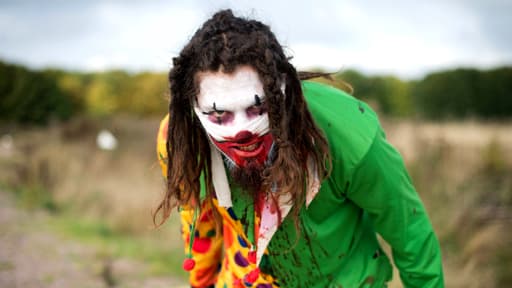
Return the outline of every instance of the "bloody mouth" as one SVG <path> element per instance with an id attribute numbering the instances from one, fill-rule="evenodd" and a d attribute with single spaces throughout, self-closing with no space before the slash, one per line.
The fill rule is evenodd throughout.
<path id="1" fill-rule="evenodd" d="M 239 146 L 238 149 L 244 151 L 252 151 L 258 147 L 260 143 L 256 143 L 246 146 Z"/>
<path id="2" fill-rule="evenodd" d="M 251 159 L 255 159 L 258 163 L 263 164 L 267 157 L 268 151 L 272 143 L 272 138 L 271 134 L 260 135 L 254 134 L 249 131 L 242 131 L 237 133 L 234 137 L 227 138 L 223 141 L 217 141 L 212 138 L 212 140 L 216 146 L 239 166 L 243 166 Z"/>
<path id="3" fill-rule="evenodd" d="M 240 157 L 249 158 L 258 156 L 261 152 L 263 148 L 262 141 L 258 141 L 258 142 L 248 145 L 234 145 L 230 147 L 233 151 L 235 153 Z"/>

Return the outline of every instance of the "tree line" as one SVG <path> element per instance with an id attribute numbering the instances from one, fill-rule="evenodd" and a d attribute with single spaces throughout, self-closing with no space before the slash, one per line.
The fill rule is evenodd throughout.
<path id="1" fill-rule="evenodd" d="M 354 70 L 345 71 L 336 75 L 334 81 L 345 81 L 353 87 L 353 95 L 374 104 L 381 113 L 395 117 L 402 117 L 413 116 L 433 120 L 475 118 L 499 120 L 512 118 L 512 67 L 502 67 L 489 70 L 480 70 L 472 68 L 460 68 L 427 74 L 422 80 L 405 81 L 393 76 L 366 76 Z"/>
<path id="2" fill-rule="evenodd" d="M 92 73 L 73 72 L 55 69 L 32 70 L 25 67 L 0 61 L 0 123 L 27 123 L 44 124 L 53 119 L 64 121 L 74 116 L 82 114 L 97 116 L 125 113 L 143 116 L 152 115 L 163 115 L 168 109 L 168 90 L 167 75 L 163 73 L 144 72 L 135 74 L 120 70 Z M 354 70 L 348 70 L 332 75 L 331 80 L 315 79 L 327 83 L 348 91 L 346 83 L 353 87 L 352 95 L 368 102 L 382 114 L 391 117 L 415 117 L 433 120 L 460 119 L 469 117 L 501 120 L 512 118 L 512 67 L 503 67 L 489 70 L 481 70 L 470 68 L 462 68 L 431 73 L 419 80 L 406 81 L 393 76 L 368 76 Z"/>

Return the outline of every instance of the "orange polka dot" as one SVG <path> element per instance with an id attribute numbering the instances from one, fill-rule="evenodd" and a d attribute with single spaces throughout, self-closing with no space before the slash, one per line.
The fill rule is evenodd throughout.
<path id="1" fill-rule="evenodd" d="M 228 248 L 232 246 L 233 242 L 233 235 L 231 229 L 228 225 L 223 225 L 223 234 L 224 238 L 225 248 Z"/>

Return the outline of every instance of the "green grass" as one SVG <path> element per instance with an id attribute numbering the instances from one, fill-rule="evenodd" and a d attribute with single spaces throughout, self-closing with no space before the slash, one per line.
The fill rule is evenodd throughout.
<path id="1" fill-rule="evenodd" d="M 14 264 L 10 263 L 12 262 L 7 262 L 3 261 L 1 262 L 0 263 L 0 272 L 6 271 L 10 271 L 14 269 L 15 268 Z"/>
<path id="2" fill-rule="evenodd" d="M 16 193 L 18 204 L 24 208 L 33 209 L 42 208 L 48 211 L 53 213 L 58 212 L 59 208 L 57 204 L 54 200 L 51 194 L 43 187 L 39 185 L 35 185 L 29 186 L 28 185 L 17 189 Z"/>
<path id="3" fill-rule="evenodd" d="M 184 254 L 180 237 L 178 236 L 179 228 L 174 222 L 170 221 L 160 228 L 138 234 L 120 231 L 120 229 L 108 224 L 105 220 L 87 218 L 78 213 L 72 204 L 56 204 L 49 193 L 42 188 L 25 186 L 14 189 L 0 182 L 0 187 L 10 192 L 19 208 L 30 211 L 42 210 L 47 212 L 47 216 L 32 223 L 40 230 L 45 230 L 74 242 L 86 245 L 95 251 L 95 257 L 102 259 L 112 259 L 127 258 L 141 262 L 148 268 L 144 271 L 140 271 L 139 277 L 162 276 L 168 276 L 186 279 L 187 273 L 181 268 Z M 7 271 L 15 268 L 11 262 L 0 262 L 0 271 Z"/>
<path id="4" fill-rule="evenodd" d="M 78 242 L 94 247 L 98 252 L 98 257 L 114 259 L 119 258 L 128 258 L 140 261 L 149 266 L 149 270 L 145 272 L 147 276 L 175 276 L 185 279 L 186 275 L 181 266 L 183 255 L 183 250 L 163 240 L 159 240 L 161 231 L 157 230 L 152 231 L 149 235 L 140 236 L 117 232 L 102 221 L 71 217 L 71 215 L 59 214 L 61 215 L 51 217 L 48 223 L 48 228 L 63 236 Z"/>

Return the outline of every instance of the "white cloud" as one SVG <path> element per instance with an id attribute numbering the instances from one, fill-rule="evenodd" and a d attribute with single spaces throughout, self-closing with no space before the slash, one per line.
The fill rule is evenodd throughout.
<path id="1" fill-rule="evenodd" d="M 55 1 L 42 5 L 37 1 L 27 1 L 22 5 L 0 3 L 0 58 L 26 63 L 35 67 L 51 65 L 74 69 L 89 69 L 126 68 L 132 70 L 151 69 L 168 70 L 172 57 L 176 56 L 202 22 L 218 9 L 230 7 L 239 15 L 256 18 L 270 25 L 280 40 L 295 56 L 294 62 L 299 68 L 324 67 L 329 69 L 350 68 L 354 67 L 370 73 L 392 73 L 413 78 L 430 70 L 459 65 L 474 65 L 486 67 L 491 65 L 510 64 L 512 60 L 512 44 L 503 39 L 512 39 L 512 31 L 501 26 L 512 26 L 512 20 L 503 10 L 506 5 L 498 1 L 444 1 L 436 0 L 425 2 L 395 1 L 392 7 L 388 2 L 327 0 L 314 2 L 261 0 L 258 4 L 247 0 L 202 1 L 194 0 L 186 2 L 168 1 L 100 1 L 92 0 L 85 2 Z"/>

